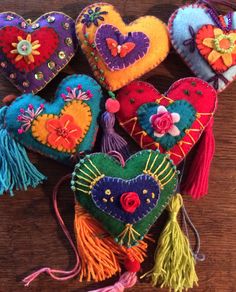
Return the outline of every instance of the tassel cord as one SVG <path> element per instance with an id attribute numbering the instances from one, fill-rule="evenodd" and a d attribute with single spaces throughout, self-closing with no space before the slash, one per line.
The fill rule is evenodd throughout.
<path id="1" fill-rule="evenodd" d="M 125 272 L 125 273 L 121 275 L 119 280 L 114 285 L 102 288 L 101 289 L 91 290 L 88 292 L 122 292 L 127 288 L 131 288 L 136 284 L 137 280 L 137 278 L 136 273 L 129 272 Z"/>
<path id="2" fill-rule="evenodd" d="M 126 166 L 125 165 L 125 162 L 123 156 L 121 155 L 122 154 L 116 151 L 111 151 L 107 154 L 114 157 L 115 158 L 117 158 L 117 161 L 118 159 L 122 167 Z"/>
<path id="3" fill-rule="evenodd" d="M 70 179 L 71 179 L 71 174 L 68 174 L 60 179 L 54 188 L 53 193 L 53 204 L 55 213 L 58 221 L 73 250 L 76 258 L 76 263 L 73 269 L 69 271 L 60 270 L 54 269 L 47 267 L 42 268 L 23 279 L 25 286 L 29 286 L 31 282 L 35 280 L 40 274 L 45 273 L 49 274 L 53 279 L 61 281 L 64 281 L 72 278 L 79 274 L 80 270 L 80 259 L 77 250 L 68 230 L 60 214 L 58 207 L 57 199 L 58 191 L 59 188 L 62 183 Z"/>
<path id="4" fill-rule="evenodd" d="M 204 261 L 205 259 L 205 255 L 200 253 L 201 246 L 201 242 L 200 235 L 197 229 L 191 220 L 185 207 L 183 203 L 182 209 L 181 207 L 182 215 L 182 219 L 185 227 L 185 231 L 186 235 L 188 238 L 189 240 L 189 236 L 187 224 L 189 225 L 194 234 L 196 241 L 195 247 L 193 251 L 192 252 L 195 259 L 195 260 L 200 261 Z"/>

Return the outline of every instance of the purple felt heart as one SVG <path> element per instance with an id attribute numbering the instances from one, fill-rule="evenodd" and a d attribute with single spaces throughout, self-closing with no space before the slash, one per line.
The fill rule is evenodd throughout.
<path id="1" fill-rule="evenodd" d="M 35 21 L 25 20 L 23 17 L 11 12 L 0 13 L 0 70 L 21 92 L 28 93 L 36 93 L 44 87 L 65 67 L 74 55 L 77 48 L 77 42 L 75 32 L 74 22 L 72 18 L 60 12 L 51 12 L 43 15 Z M 24 43 L 19 44 L 22 38 Z M 29 39 L 26 41 L 27 35 Z M 35 48 L 34 41 L 36 45 L 36 50 Z"/>
<path id="2" fill-rule="evenodd" d="M 140 32 L 131 32 L 126 35 L 121 34 L 121 33 L 117 27 L 111 25 L 105 24 L 99 27 L 96 33 L 95 40 L 96 47 L 99 53 L 110 70 L 113 71 L 120 70 L 129 66 L 133 64 L 141 58 L 146 55 L 147 51 L 148 51 L 150 42 L 148 37 L 144 33 Z"/>
<path id="3" fill-rule="evenodd" d="M 100 179 L 94 187 L 91 192 L 92 198 L 97 207 L 104 212 L 121 221 L 125 223 L 133 224 L 139 221 L 143 218 L 153 210 L 157 204 L 160 197 L 160 190 L 158 185 L 156 181 L 152 177 L 148 175 L 142 174 L 131 180 L 126 180 L 119 178 L 110 177 L 106 176 Z"/>

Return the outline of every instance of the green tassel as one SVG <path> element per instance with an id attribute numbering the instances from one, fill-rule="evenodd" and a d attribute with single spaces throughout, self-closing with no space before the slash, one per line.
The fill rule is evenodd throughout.
<path id="1" fill-rule="evenodd" d="M 13 196 L 13 189 L 20 190 L 26 190 L 30 186 L 35 187 L 45 179 L 47 178 L 38 171 L 36 167 L 31 163 L 27 155 L 25 148 L 12 138 L 7 131 L 4 126 L 4 119 L 7 107 L 0 108 L 0 195 L 8 191 Z"/>
<path id="2" fill-rule="evenodd" d="M 177 220 L 178 213 L 183 205 L 182 195 L 178 194 L 173 196 L 167 208 L 170 213 L 170 219 L 163 231 L 160 237 L 155 257 L 155 263 L 153 269 L 141 277 L 151 276 L 153 286 L 160 285 L 161 288 L 169 288 L 169 291 L 179 292 L 193 288 L 194 285 L 198 285 L 198 278 L 195 269 L 196 262 L 192 252 L 188 238 L 185 236 L 180 227 Z"/>

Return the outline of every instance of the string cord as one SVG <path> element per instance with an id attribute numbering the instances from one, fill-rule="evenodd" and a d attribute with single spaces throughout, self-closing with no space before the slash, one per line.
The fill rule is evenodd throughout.
<path id="1" fill-rule="evenodd" d="M 188 229 L 188 224 L 194 234 L 196 241 L 194 249 L 192 247 L 192 251 L 194 258 L 198 261 L 203 261 L 205 260 L 205 256 L 204 254 L 200 254 L 201 244 L 200 234 L 190 218 L 186 209 L 183 202 L 182 208 L 181 206 L 182 222 L 184 226 L 185 233 L 188 239 L 190 239 Z M 184 160 L 182 164 L 180 165 L 179 170 L 180 171 L 179 176 L 177 191 L 177 193 L 181 193 L 181 192 L 180 188 L 184 173 L 186 161 Z"/>
<path id="2" fill-rule="evenodd" d="M 72 248 L 74 252 L 76 259 L 76 263 L 73 269 L 69 271 L 60 270 L 54 269 L 47 267 L 42 268 L 23 279 L 25 286 L 29 286 L 31 282 L 35 280 L 40 274 L 45 273 L 46 273 L 52 277 L 50 278 L 56 279 L 54 280 L 64 281 L 72 278 L 79 274 L 81 268 L 80 263 L 80 259 L 77 250 L 68 230 L 60 214 L 60 212 L 58 208 L 58 201 L 57 203 L 58 196 L 58 192 L 60 185 L 66 181 L 71 179 L 71 174 L 68 174 L 60 179 L 54 188 L 53 193 L 53 205 L 56 216 L 59 223 Z"/>
<path id="3" fill-rule="evenodd" d="M 194 234 L 196 240 L 196 244 L 195 245 L 194 250 L 192 250 L 194 257 L 197 261 L 204 261 L 205 259 L 205 255 L 200 253 L 201 246 L 201 242 L 200 235 L 197 229 L 191 220 L 186 209 L 184 205 L 183 205 L 181 210 L 182 214 L 182 219 L 185 229 L 186 236 L 187 236 L 189 240 L 189 234 L 187 225 L 189 225 Z"/>
<path id="4" fill-rule="evenodd" d="M 213 3 L 214 4 L 224 5 L 225 6 L 233 9 L 236 10 L 236 5 L 231 2 L 232 1 L 222 0 L 198 0 L 197 3 L 198 4 L 204 4 L 212 7 Z"/>

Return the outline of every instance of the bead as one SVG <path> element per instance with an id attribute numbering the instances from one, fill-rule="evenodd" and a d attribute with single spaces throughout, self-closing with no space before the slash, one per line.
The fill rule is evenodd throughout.
<path id="1" fill-rule="evenodd" d="M 14 19 L 14 17 L 10 15 L 7 15 L 6 20 L 10 21 Z"/>
<path id="2" fill-rule="evenodd" d="M 127 271 L 135 273 L 139 271 L 141 266 L 139 262 L 138 261 L 134 259 L 135 260 L 132 260 L 128 258 L 126 258 L 124 262 L 124 265 Z"/>
<path id="3" fill-rule="evenodd" d="M 69 23 L 62 23 L 63 28 L 67 30 L 68 30 L 70 26 Z"/>
<path id="4" fill-rule="evenodd" d="M 2 68 L 6 68 L 7 67 L 7 63 L 5 62 L 1 62 L 1 64 L 0 64 Z"/>
<path id="5" fill-rule="evenodd" d="M 43 73 L 39 71 L 39 73 L 38 71 L 35 75 L 35 79 L 40 80 L 42 80 L 44 77 Z"/>
<path id="6" fill-rule="evenodd" d="M 24 21 L 20 23 L 20 25 L 22 28 L 26 28 L 27 27 L 27 23 Z"/>
<path id="7" fill-rule="evenodd" d="M 65 42 L 67 46 L 71 46 L 73 43 L 72 39 L 69 37 L 68 36 L 65 40 Z"/>
<path id="8" fill-rule="evenodd" d="M 23 87 L 29 87 L 29 82 L 27 81 L 25 81 L 21 84 L 23 84 Z"/>
<path id="9" fill-rule="evenodd" d="M 17 49 L 18 53 L 22 56 L 27 56 L 31 54 L 32 50 L 32 46 L 30 42 L 26 40 L 21 40 L 17 45 Z"/>
<path id="10" fill-rule="evenodd" d="M 49 23 L 53 23 L 55 21 L 55 17 L 50 15 L 47 17 L 48 24 Z"/>
<path id="11" fill-rule="evenodd" d="M 105 105 L 106 109 L 109 113 L 117 113 L 120 109 L 120 104 L 118 100 L 116 99 L 110 98 L 109 97 L 106 101 Z"/>
<path id="12" fill-rule="evenodd" d="M 36 29 L 40 27 L 41 26 L 37 23 L 34 23 L 31 25 L 32 29 Z"/>
<path id="13" fill-rule="evenodd" d="M 16 78 L 16 74 L 15 73 L 11 73 L 9 77 L 12 79 L 15 79 Z"/>
<path id="14" fill-rule="evenodd" d="M 60 51 L 58 54 L 58 56 L 61 60 L 65 59 L 66 56 L 64 51 Z"/>
<path id="15" fill-rule="evenodd" d="M 49 61 L 48 63 L 48 67 L 51 71 L 52 70 L 55 68 L 56 64 L 54 61 Z"/>

